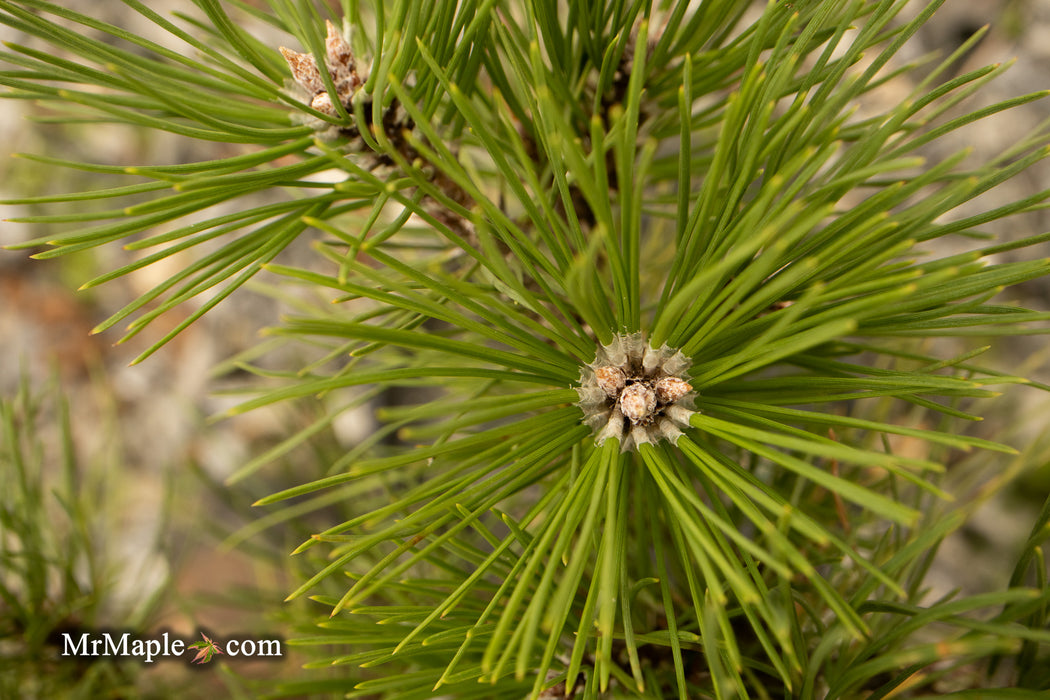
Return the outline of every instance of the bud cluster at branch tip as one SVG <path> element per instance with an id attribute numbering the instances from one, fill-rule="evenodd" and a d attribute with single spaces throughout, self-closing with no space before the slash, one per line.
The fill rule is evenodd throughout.
<path id="1" fill-rule="evenodd" d="M 325 43 L 326 55 L 325 65 L 335 87 L 335 93 L 344 108 L 350 111 L 353 94 L 363 83 L 358 74 L 351 47 L 330 21 L 326 21 L 327 35 Z M 315 58 L 312 54 L 302 54 L 280 46 L 280 51 L 289 65 L 294 79 L 311 97 L 310 106 L 317 111 L 333 117 L 337 116 L 337 111 L 331 100 Z"/>
<path id="2" fill-rule="evenodd" d="M 583 367 L 577 392 L 580 398 L 578 405 L 585 414 L 585 422 L 596 430 L 596 442 L 600 444 L 612 437 L 619 439 L 624 450 L 633 450 L 641 443 L 653 443 L 663 439 L 675 442 L 689 424 L 689 418 L 695 411 L 693 405 L 694 392 L 686 373 L 690 360 L 681 353 L 666 346 L 656 349 L 649 346 L 640 332 L 629 335 L 616 335 L 609 345 L 599 346 L 595 361 Z"/>

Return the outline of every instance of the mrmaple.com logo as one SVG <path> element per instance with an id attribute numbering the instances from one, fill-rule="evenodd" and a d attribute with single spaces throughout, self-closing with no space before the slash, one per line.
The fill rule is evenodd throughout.
<path id="1" fill-rule="evenodd" d="M 83 658 L 112 657 L 141 660 L 147 664 L 159 659 L 180 658 L 189 651 L 196 652 L 191 662 L 199 664 L 210 662 L 215 655 L 224 655 L 231 657 L 282 657 L 283 653 L 281 641 L 276 639 L 231 639 L 224 643 L 225 649 L 206 635 L 201 633 L 202 640 L 187 644 L 184 640 L 171 637 L 168 632 L 150 638 L 136 637 L 130 632 L 117 633 L 108 631 L 95 633 L 85 632 L 78 634 L 62 633 L 62 655 Z"/>

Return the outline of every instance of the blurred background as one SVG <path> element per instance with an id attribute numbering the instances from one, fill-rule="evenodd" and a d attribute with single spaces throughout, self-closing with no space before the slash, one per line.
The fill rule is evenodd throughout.
<path id="1" fill-rule="evenodd" d="M 75 530 L 86 527 L 82 552 L 71 554 L 70 573 L 84 582 L 80 607 L 61 600 L 43 600 L 39 611 L 61 628 L 142 625 L 188 638 L 202 628 L 222 639 L 239 635 L 289 636 L 294 616 L 281 601 L 295 585 L 295 563 L 286 555 L 301 541 L 307 526 L 275 528 L 246 539 L 229 537 L 256 517 L 249 505 L 258 497 L 317 472 L 320 453 L 345 449 L 374 426 L 367 409 L 340 419 L 323 446 L 295 453 L 260 477 L 226 487 L 224 479 L 309 418 L 302 406 L 277 406 L 233 419 L 211 420 L 240 399 L 224 391 L 245 384 L 247 377 L 227 360 L 258 346 L 260 329 L 276 324 L 282 308 L 261 277 L 254 287 L 237 292 L 140 365 L 127 364 L 181 321 L 199 304 L 165 315 L 127 343 L 115 346 L 119 329 L 92 336 L 92 328 L 178 269 L 187 259 L 177 257 L 83 292 L 79 285 L 142 254 L 111 246 L 45 261 L 31 260 L 26 251 L 0 251 L 0 392 L 25 445 L 4 447 L 6 459 L 18 449 L 37 455 L 43 492 L 62 493 L 62 396 L 69 402 L 69 434 L 78 475 L 65 495 L 84 498 L 84 514 L 75 517 L 57 503 L 41 497 L 40 522 L 49 524 L 56 551 L 76 540 Z M 996 454 L 969 456 L 965 474 L 992 476 L 1014 470 L 1025 472 L 1016 484 L 985 503 L 964 530 L 945 543 L 930 574 L 934 592 L 979 591 L 1004 584 L 1047 491 L 1050 405 L 1047 395 L 1029 387 L 1008 387 L 1004 395 L 974 411 L 988 417 L 974 433 L 1012 445 L 1023 452 L 1016 460 Z M 991 30 L 956 68 L 957 74 L 991 63 L 1017 61 L 1006 74 L 961 106 L 968 110 L 1050 86 L 1050 0 L 949 0 L 899 58 L 904 62 L 934 51 L 948 55 L 985 24 Z M 47 109 L 21 100 L 0 100 L 0 151 L 50 155 L 83 162 L 122 165 L 191 162 L 233 155 L 238 148 L 112 125 L 39 123 Z M 186 663 L 158 664 L 130 683 L 140 692 L 205 695 L 219 687 L 259 691 L 251 679 L 292 678 L 303 661 L 291 651 L 284 661 L 232 666 L 232 672 L 193 673 Z M 976 161 L 993 157 L 1050 116 L 1050 101 L 1042 99 L 937 142 L 926 154 L 936 160 L 969 145 Z M 0 158 L 0 200 L 112 186 L 93 173 L 47 167 L 24 158 Z M 1050 383 L 1050 354 L 1042 336 L 1021 336 L 998 344 L 981 359 L 984 364 Z M 63 5 L 126 28 L 163 45 L 184 48 L 117 0 L 67 0 Z M 956 212 L 960 218 L 1050 188 L 1050 169 L 1043 163 Z M 24 626 L 9 603 L 0 602 L 0 658 L 17 657 Z M 1050 277 L 1008 291 L 1009 298 L 1033 309 L 1050 309 Z M 1010 220 L 1000 235 L 1009 240 L 1050 230 L 1044 211 Z M 43 225 L 0 223 L 0 244 L 10 244 L 47 234 Z M 871 99 L 895 103 L 907 96 L 909 84 L 894 80 Z M 290 40 L 261 22 L 246 28 L 275 48 Z M 157 13 L 194 12 L 190 0 L 150 2 Z M 3 219 L 47 213 L 47 207 L 2 205 Z M 105 590 L 92 590 L 85 562 L 97 554 Z M 983 342 L 968 337 L 937 349 L 946 357 Z M 40 668 L 81 677 L 90 671 L 59 665 L 42 658 Z M 1 26 L 0 39 L 20 43 L 28 40 Z M 285 255 L 309 257 L 308 240 Z M 0 583 L 14 591 L 21 583 L 0 572 Z M 47 582 L 48 596 L 63 596 L 60 583 Z M 271 361 L 287 368 L 289 357 L 280 352 Z M 1020 256 L 1050 255 L 1045 243 L 1042 252 L 1022 250 Z M 297 459 L 308 465 L 296 476 Z"/>

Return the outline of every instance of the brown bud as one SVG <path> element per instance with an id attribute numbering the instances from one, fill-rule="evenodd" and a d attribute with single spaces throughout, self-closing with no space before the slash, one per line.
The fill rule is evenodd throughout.
<path id="1" fill-rule="evenodd" d="M 348 102 L 353 93 L 361 83 L 356 71 L 356 67 L 352 51 L 350 46 L 330 21 L 326 21 L 327 32 L 326 43 L 326 63 L 339 97 L 345 102 Z"/>
<path id="2" fill-rule="evenodd" d="M 626 380 L 623 370 L 618 367 L 612 366 L 604 366 L 596 369 L 595 374 L 598 386 L 604 391 L 609 398 L 616 399 L 624 388 Z"/>
<path id="3" fill-rule="evenodd" d="M 619 400 L 622 413 L 634 424 L 647 423 L 651 418 L 656 406 L 656 395 L 653 389 L 642 383 L 637 383 L 625 388 L 621 394 Z"/>
<path id="4" fill-rule="evenodd" d="M 655 383 L 656 396 L 660 403 L 664 404 L 673 403 L 692 390 L 692 388 L 690 384 L 676 377 L 663 377 Z"/>
<path id="5" fill-rule="evenodd" d="M 316 110 L 324 114 L 331 116 L 336 116 L 337 112 L 328 93 L 326 92 L 321 92 L 316 95 L 311 102 L 311 107 Z"/>
<path id="6" fill-rule="evenodd" d="M 293 79 L 312 96 L 325 90 L 325 87 L 314 58 L 311 54 L 302 54 L 280 46 L 280 51 L 291 69 Z"/>

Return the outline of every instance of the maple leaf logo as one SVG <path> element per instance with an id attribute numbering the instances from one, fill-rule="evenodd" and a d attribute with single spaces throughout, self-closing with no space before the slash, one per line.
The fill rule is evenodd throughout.
<path id="1" fill-rule="evenodd" d="M 188 648 L 198 650 L 196 655 L 193 660 L 193 663 L 201 664 L 210 662 L 214 654 L 223 654 L 222 649 L 212 640 L 204 634 L 200 633 L 204 641 L 197 642 L 188 646 Z"/>

